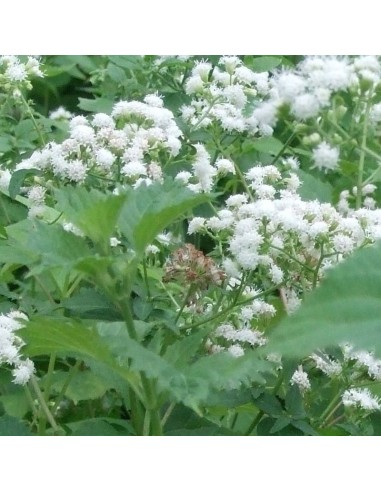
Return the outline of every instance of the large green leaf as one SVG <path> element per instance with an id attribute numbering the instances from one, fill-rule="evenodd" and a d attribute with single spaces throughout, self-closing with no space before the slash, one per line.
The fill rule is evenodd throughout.
<path id="1" fill-rule="evenodd" d="M 129 240 L 138 254 L 143 254 L 146 246 L 151 243 L 158 234 L 180 216 L 197 205 L 209 200 L 210 196 L 203 194 L 195 194 L 180 184 L 168 179 L 164 184 L 156 183 L 150 186 L 141 186 L 136 189 L 131 189 L 127 194 L 127 199 L 120 216 L 119 227 Z"/>
<path id="2" fill-rule="evenodd" d="M 37 221 L 33 223 L 33 227 L 28 238 L 28 248 L 35 253 L 40 255 L 42 264 L 48 266 L 58 266 L 65 265 L 69 266 L 73 265 L 81 259 L 87 257 L 91 256 L 92 252 L 88 247 L 84 239 L 66 231 L 58 224 L 49 225 L 43 222 Z"/>
<path id="3" fill-rule="evenodd" d="M 149 379 L 157 380 L 158 390 L 168 392 L 175 400 L 193 408 L 197 408 L 198 402 L 206 396 L 208 391 L 207 383 L 200 378 L 185 377 L 183 373 L 172 364 L 160 356 L 129 337 L 126 330 L 122 331 L 114 329 L 115 323 L 98 323 L 98 331 L 113 354 L 115 359 L 124 364 L 129 361 L 131 369 L 140 372 L 144 372 Z"/>
<path id="4" fill-rule="evenodd" d="M 81 401 L 101 398 L 111 386 L 100 377 L 89 370 L 86 370 L 75 373 L 71 380 L 65 392 L 65 396 L 70 399 L 76 404 Z M 68 379 L 68 373 L 64 371 L 57 371 L 52 374 L 51 381 L 51 389 L 59 394 L 63 388 Z"/>
<path id="5" fill-rule="evenodd" d="M 261 137 L 252 142 L 252 147 L 259 152 L 267 154 L 276 155 L 283 150 L 283 143 L 277 139 L 271 136 L 264 136 L 266 137 Z"/>
<path id="6" fill-rule="evenodd" d="M 381 244 L 376 245 L 356 252 L 348 259 L 330 271 L 317 289 L 308 296 L 298 311 L 293 315 L 284 319 L 273 331 L 269 343 L 265 349 L 269 352 L 279 352 L 286 356 L 300 357 L 309 355 L 314 350 L 331 346 L 344 342 L 349 342 L 360 348 L 374 349 L 381 357 Z"/>
<path id="7" fill-rule="evenodd" d="M 132 386 L 137 389 L 138 377 L 126 367 L 121 366 L 113 356 L 105 342 L 96 331 L 77 321 L 71 320 L 39 317 L 32 320 L 26 326 L 18 332 L 26 343 L 24 348 L 24 352 L 31 357 L 39 355 L 54 353 L 61 355 L 70 355 L 80 357 L 88 357 L 104 364 L 109 367 L 128 382 Z"/>
<path id="8" fill-rule="evenodd" d="M 62 305 L 69 310 L 70 315 L 79 317 L 82 319 L 95 319 L 116 320 L 120 320 L 121 316 L 109 300 L 97 290 L 93 288 L 82 288 L 79 292 L 75 294 L 70 298 L 62 300 Z"/>
<path id="9" fill-rule="evenodd" d="M 7 415 L 3 415 L 5 416 L 0 417 L 0 436 L 29 436 L 30 432 L 28 428 L 25 423 L 17 418 Z"/>
<path id="10" fill-rule="evenodd" d="M 256 352 L 250 351 L 243 356 L 236 358 L 225 352 L 203 357 L 188 367 L 184 372 L 187 377 L 198 378 L 205 380 L 208 384 L 209 388 L 213 390 L 226 390 L 239 388 L 242 383 L 249 384 L 255 381 L 263 384 L 265 380 L 262 374 L 273 370 L 273 366 L 270 362 L 260 359 Z"/>
<path id="11" fill-rule="evenodd" d="M 63 189 L 56 190 L 55 194 L 57 201 L 57 208 L 61 210 L 68 219 L 76 225 L 89 237 L 96 243 L 108 244 L 110 238 L 114 232 L 117 221 L 126 196 L 118 196 L 111 194 L 105 194 L 93 188 L 89 192 L 86 188 L 70 187 L 66 187 Z"/>

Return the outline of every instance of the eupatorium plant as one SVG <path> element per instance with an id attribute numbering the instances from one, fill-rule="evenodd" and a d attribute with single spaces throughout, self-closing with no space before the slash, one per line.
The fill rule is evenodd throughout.
<path id="1" fill-rule="evenodd" d="M 379 326 L 381 207 L 379 190 L 381 147 L 379 143 L 381 60 L 377 57 L 256 57 L 252 56 L 158 57 L 104 56 L 76 58 L 77 67 L 69 69 L 64 57 L 6 57 L 0 59 L 0 95 L 4 103 L 0 115 L 0 203 L 3 213 L 0 224 L 0 412 L 0 434 L 13 427 L 14 433 L 79 435 L 84 434 L 156 435 L 221 434 L 254 435 L 379 434 L 381 368 Z M 58 96 L 57 88 L 66 83 L 72 97 Z M 83 90 L 95 96 L 85 100 Z"/>

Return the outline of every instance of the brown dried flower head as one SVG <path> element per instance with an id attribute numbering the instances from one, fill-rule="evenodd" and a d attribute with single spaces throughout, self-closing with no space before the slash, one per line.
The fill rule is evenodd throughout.
<path id="1" fill-rule="evenodd" d="M 190 284 L 202 290 L 207 289 L 210 284 L 221 285 L 225 277 L 225 273 L 217 267 L 214 261 L 210 258 L 205 256 L 203 252 L 197 249 L 191 244 L 186 244 L 175 251 L 168 260 L 165 266 L 165 272 L 164 281 L 176 280 Z"/>

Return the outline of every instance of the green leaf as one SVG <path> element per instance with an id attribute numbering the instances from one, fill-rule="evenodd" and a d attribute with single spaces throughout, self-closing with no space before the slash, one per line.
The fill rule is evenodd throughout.
<path id="1" fill-rule="evenodd" d="M 127 78 L 124 70 L 116 65 L 112 63 L 109 63 L 107 67 L 107 73 L 112 80 L 117 83 L 120 84 L 126 81 Z"/>
<path id="2" fill-rule="evenodd" d="M 207 335 L 211 329 L 209 328 L 203 328 L 205 329 L 200 329 L 194 333 L 183 338 L 175 342 L 168 347 L 164 355 L 165 359 L 180 368 L 184 368 L 188 366 L 190 359 L 193 358 L 200 348 L 202 342 Z"/>
<path id="3" fill-rule="evenodd" d="M 303 200 L 314 200 L 316 199 L 323 203 L 325 202 L 329 203 L 332 201 L 332 197 L 333 187 L 329 183 L 323 182 L 317 178 L 310 174 L 300 169 L 296 173 L 300 179 L 302 183 L 298 190 L 298 194 L 300 195 Z"/>
<path id="4" fill-rule="evenodd" d="M 11 177 L 8 190 L 10 198 L 14 198 L 18 195 L 22 185 L 26 177 L 40 175 L 41 171 L 37 169 L 21 169 L 14 172 Z"/>
<path id="5" fill-rule="evenodd" d="M 133 309 L 134 313 L 139 319 L 140 320 L 146 320 L 152 311 L 153 307 L 152 303 L 146 301 L 139 297 L 138 297 L 133 300 Z"/>
<path id="6" fill-rule="evenodd" d="M 271 136 L 267 137 L 263 137 L 259 138 L 252 143 L 252 147 L 259 152 L 272 155 L 276 155 L 283 150 L 283 143 L 277 139 Z"/>
<path id="7" fill-rule="evenodd" d="M 0 401 L 3 406 L 6 413 L 10 416 L 15 417 L 20 419 L 24 417 L 28 412 L 30 410 L 30 406 L 26 396 L 24 388 L 16 385 L 12 385 L 11 393 L 2 395 L 0 397 Z"/>
<path id="8" fill-rule="evenodd" d="M 279 400 L 274 395 L 267 393 L 262 393 L 258 398 L 254 399 L 254 404 L 261 410 L 265 413 L 271 416 L 279 417 L 284 414 L 283 408 Z"/>
<path id="9" fill-rule="evenodd" d="M 302 396 L 299 389 L 296 385 L 292 385 L 294 386 L 290 386 L 285 398 L 285 404 L 287 412 L 294 417 L 301 418 L 305 417 L 306 413 L 304 409 L 303 400 Z"/>
<path id="10" fill-rule="evenodd" d="M 90 319 L 119 320 L 121 319 L 120 315 L 108 299 L 98 291 L 92 288 L 82 288 L 79 292 L 68 299 L 64 299 L 61 304 L 63 306 L 70 311 L 71 316 L 79 317 L 82 319 Z"/>
<path id="11" fill-rule="evenodd" d="M 184 370 L 185 374 L 193 378 L 199 378 L 207 382 L 209 387 L 216 390 L 231 389 L 235 389 L 240 387 L 242 383 L 249 384 L 254 381 L 264 383 L 263 373 L 272 371 L 273 366 L 268 361 L 262 360 L 258 357 L 256 353 L 249 352 L 243 356 L 236 358 L 227 353 L 220 353 L 203 357 Z"/>
<path id="12" fill-rule="evenodd" d="M 37 317 L 29 322 L 25 328 L 21 329 L 18 333 L 27 344 L 23 349 L 26 354 L 31 357 L 39 355 L 50 354 L 54 352 L 60 355 L 68 355 L 92 358 L 99 362 L 103 363 L 125 379 L 130 384 L 136 388 L 137 382 L 137 376 L 130 371 L 125 367 L 120 366 L 105 343 L 95 330 L 89 328 L 79 322 L 72 320 Z"/>
<path id="13" fill-rule="evenodd" d="M 168 179 L 163 184 L 157 183 L 147 187 L 143 185 L 136 189 L 129 190 L 127 194 L 127 198 L 121 213 L 119 221 L 119 226 L 122 232 L 128 239 L 131 243 L 137 254 L 142 255 L 145 249 L 155 238 L 166 227 L 183 214 L 197 205 L 208 201 L 211 196 L 204 194 L 195 194 L 180 184 Z"/>
<path id="14" fill-rule="evenodd" d="M 88 99 L 79 97 L 79 102 L 78 107 L 82 110 L 94 113 L 99 113 L 97 112 L 103 113 L 110 114 L 114 105 L 114 101 L 110 100 L 106 98 Z"/>
<path id="15" fill-rule="evenodd" d="M 296 428 L 300 430 L 306 435 L 316 436 L 320 434 L 319 433 L 315 431 L 316 430 L 312 428 L 310 424 L 303 420 L 293 420 L 292 423 L 292 425 Z"/>
<path id="16" fill-rule="evenodd" d="M 24 219 L 27 217 L 28 211 L 27 207 L 12 199 L 5 194 L 0 191 L 0 225 L 6 226 Z"/>
<path id="17" fill-rule="evenodd" d="M 25 423 L 18 419 L 14 417 L 7 415 L 3 415 L 5 416 L 0 417 L 0 436 L 29 436 L 30 432 L 28 428 Z"/>
<path id="18" fill-rule="evenodd" d="M 156 380 L 159 390 L 169 392 L 175 400 L 196 409 L 198 402 L 208 393 L 207 384 L 201 379 L 187 377 L 174 366 L 155 353 L 148 349 L 129 337 L 126 329 L 124 332 L 114 331 L 112 323 L 98 323 L 98 331 L 113 354 L 114 358 L 123 364 L 129 360 L 131 370 L 145 372 L 148 378 Z"/>
<path id="19" fill-rule="evenodd" d="M 142 59 L 138 56 L 134 55 L 128 56 L 112 55 L 114 56 L 108 56 L 111 62 L 112 62 L 116 65 L 123 68 L 132 70 L 137 69 L 141 63 Z"/>
<path id="20" fill-rule="evenodd" d="M 13 148 L 11 140 L 11 136 L 5 135 L 7 136 L 0 136 L 0 153 L 4 153 L 9 152 Z"/>
<path id="21" fill-rule="evenodd" d="M 76 404 L 81 401 L 101 398 L 110 387 L 104 380 L 93 373 L 92 371 L 87 370 L 85 371 L 77 372 L 72 378 L 69 385 L 66 390 L 65 395 Z M 56 371 L 51 378 L 52 383 L 51 386 L 52 390 L 59 394 L 67 381 L 68 373 L 63 371 Z"/>
<path id="22" fill-rule="evenodd" d="M 92 252 L 87 246 L 84 239 L 66 231 L 58 224 L 49 225 L 43 222 L 37 221 L 31 222 L 32 226 L 31 231 L 28 237 L 28 248 L 36 254 L 40 254 L 42 265 L 49 266 L 64 266 L 71 267 L 82 258 L 91 256 Z"/>
<path id="23" fill-rule="evenodd" d="M 89 191 L 84 188 L 70 187 L 66 187 L 63 189 L 56 190 L 55 194 L 57 201 L 57 206 L 65 215 L 68 219 L 76 225 L 89 237 L 96 243 L 103 243 L 108 245 L 109 239 L 114 232 L 118 218 L 125 200 L 125 195 L 117 196 L 110 194 L 105 194 L 95 189 Z"/>
<path id="24" fill-rule="evenodd" d="M 280 416 L 282 417 L 279 417 L 271 428 L 270 431 L 271 434 L 277 433 L 290 424 L 291 420 L 289 417 L 285 416 Z"/>
<path id="25" fill-rule="evenodd" d="M 122 435 L 126 436 L 135 434 L 127 422 L 117 419 L 98 418 L 94 418 L 68 424 L 67 427 L 72 431 L 72 435 L 77 436 L 115 436 Z"/>
<path id="26" fill-rule="evenodd" d="M 251 67 L 253 71 L 258 72 L 265 72 L 273 70 L 275 68 L 280 65 L 282 61 L 281 58 L 276 57 L 272 56 L 259 56 L 261 57 L 256 57 L 252 59 L 251 63 Z"/>
<path id="27" fill-rule="evenodd" d="M 381 245 L 379 244 L 355 252 L 352 256 L 328 272 L 327 276 L 316 290 L 308 295 L 300 308 L 295 314 L 285 318 L 273 331 L 268 345 L 265 350 L 269 352 L 278 352 L 290 357 L 301 357 L 309 355 L 318 348 L 322 349 L 345 342 L 351 343 L 356 347 L 375 350 L 377 354 L 381 357 L 381 327 L 380 323 L 381 315 Z"/>

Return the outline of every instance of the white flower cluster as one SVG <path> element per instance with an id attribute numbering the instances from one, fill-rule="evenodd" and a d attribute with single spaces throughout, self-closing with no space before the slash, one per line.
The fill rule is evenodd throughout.
<path id="1" fill-rule="evenodd" d="M 162 180 L 162 169 L 158 162 L 164 159 L 168 161 L 179 153 L 181 146 L 181 132 L 175 122 L 172 112 L 163 107 L 163 100 L 154 93 L 144 97 L 144 102 L 132 101 L 120 101 L 114 107 L 111 116 L 101 113 L 95 114 L 92 119 L 81 116 L 75 116 L 70 121 L 70 136 L 60 144 L 50 143 L 44 148 L 35 152 L 19 164 L 15 169 L 34 168 L 45 171 L 45 177 L 51 175 L 60 180 L 67 180 L 81 184 L 90 173 L 120 183 L 128 183 L 138 187 L 143 181 L 147 184 Z M 59 110 L 58 117 L 66 116 Z"/>
<path id="2" fill-rule="evenodd" d="M 319 268 L 323 271 L 341 260 L 355 249 L 381 237 L 381 210 L 360 209 L 341 214 L 331 204 L 314 201 L 304 201 L 296 192 L 300 182 L 296 174 L 286 172 L 283 177 L 276 166 L 265 166 L 255 165 L 245 174 L 249 193 L 231 195 L 226 201 L 227 208 L 218 211 L 216 216 L 206 219 L 196 216 L 189 224 L 188 234 L 208 231 L 223 239 L 227 247 L 226 255 L 229 259 L 227 275 L 237 278 L 237 274 L 246 271 L 256 271 L 259 277 L 259 284 L 266 278 L 275 285 L 283 283 L 288 290 L 287 294 L 293 304 L 297 303 L 294 289 L 298 287 L 298 279 L 303 278 L 303 287 L 312 286 L 312 280 L 318 278 Z M 235 275 L 230 275 L 233 266 L 235 270 Z"/>
<path id="3" fill-rule="evenodd" d="M 206 61 L 196 61 L 185 86 L 187 94 L 193 97 L 191 103 L 181 108 L 183 119 L 192 126 L 207 127 L 216 121 L 225 131 L 247 132 L 253 134 L 271 135 L 277 122 L 280 107 L 289 106 L 291 116 L 300 121 L 316 118 L 322 110 L 330 107 L 332 95 L 337 92 L 351 90 L 353 94 L 358 94 L 362 81 L 376 85 L 381 81 L 381 67 L 379 59 L 374 56 L 345 57 L 335 56 L 313 56 L 307 57 L 293 69 L 280 70 L 272 76 L 267 72 L 257 73 L 242 64 L 242 60 L 235 56 L 225 56 L 220 59 L 217 67 Z M 370 112 L 371 121 L 377 123 L 381 121 L 381 106 L 377 103 Z"/>
<path id="4" fill-rule="evenodd" d="M 44 77 L 40 67 L 40 62 L 36 57 L 30 56 L 27 59 L 26 63 L 21 62 L 20 58 L 12 55 L 5 55 L 0 57 L 0 63 L 1 73 L 4 73 L 5 80 L 12 84 L 16 85 L 23 82 L 27 82 L 29 77 L 37 76 L 38 77 Z"/>
<path id="5" fill-rule="evenodd" d="M 211 63 L 206 61 L 199 61 L 195 63 L 190 76 L 187 80 L 185 86 L 186 93 L 193 98 L 189 105 L 184 105 L 181 109 L 182 118 L 193 127 L 207 127 L 216 121 L 226 132 L 242 132 L 246 131 L 252 134 L 260 133 L 264 135 L 272 134 L 272 128 L 276 122 L 276 108 L 263 106 L 258 113 L 255 109 L 253 115 L 247 116 L 245 112 L 245 108 L 249 100 L 257 97 L 259 102 L 269 90 L 269 76 L 267 72 L 257 73 L 242 65 L 242 60 L 235 56 L 224 56 L 219 59 L 218 67 L 213 67 Z"/>
<path id="6" fill-rule="evenodd" d="M 325 354 L 320 355 L 316 354 L 311 354 L 311 358 L 315 363 L 316 367 L 329 377 L 333 377 L 337 376 L 341 374 L 343 369 L 341 364 L 331 358 Z"/>
<path id="7" fill-rule="evenodd" d="M 17 330 L 23 327 L 28 318 L 25 314 L 19 311 L 12 311 L 5 315 L 0 315 L 0 364 L 7 364 L 13 367 L 12 372 L 14 383 L 23 385 L 27 383 L 34 372 L 34 363 L 29 359 L 22 359 L 19 350 L 25 344 L 16 334 Z"/>
<path id="8" fill-rule="evenodd" d="M 369 412 L 376 411 L 381 409 L 381 405 L 379 399 L 373 396 L 370 391 L 366 388 L 360 389 L 353 388 L 353 389 L 346 390 L 342 396 L 342 401 L 344 406 L 349 407 L 356 407 L 360 408 Z"/>
<path id="9" fill-rule="evenodd" d="M 381 360 L 376 358 L 373 353 L 363 350 L 355 350 L 351 345 L 347 344 L 343 347 L 343 351 L 345 360 L 354 361 L 355 363 L 355 369 L 364 369 L 368 373 L 369 377 L 380 382 L 381 378 Z"/>
<path id="10" fill-rule="evenodd" d="M 186 171 L 181 171 L 176 175 L 175 179 L 180 182 L 187 185 L 190 190 L 197 193 L 204 192 L 210 192 L 218 178 L 229 173 L 235 174 L 235 169 L 234 165 L 230 160 L 221 158 L 219 159 L 212 165 L 209 153 L 206 150 L 204 144 L 195 144 L 196 155 L 193 161 L 192 168 L 193 173 Z"/>
<path id="11" fill-rule="evenodd" d="M 228 341 L 228 351 L 234 356 L 243 355 L 245 345 L 253 347 L 257 346 L 261 346 L 266 343 L 266 339 L 263 334 L 259 330 L 253 329 L 246 323 L 244 321 L 238 329 L 234 327 L 232 323 L 225 323 L 217 327 L 213 335 L 217 338 L 222 338 L 224 345 L 217 344 L 221 349 L 218 351 L 224 350 L 224 346 Z M 257 301 L 257 305 L 266 305 L 265 301 Z M 258 313 L 259 316 L 259 309 L 257 309 Z"/>

